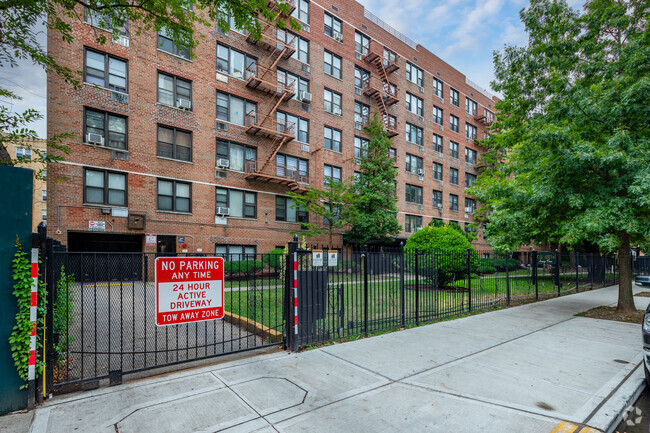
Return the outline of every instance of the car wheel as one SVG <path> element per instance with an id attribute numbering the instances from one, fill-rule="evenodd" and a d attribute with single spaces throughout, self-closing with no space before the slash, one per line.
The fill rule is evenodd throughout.
<path id="1" fill-rule="evenodd" d="M 650 373 L 648 370 L 648 368 L 644 361 L 643 365 L 644 367 L 644 371 L 646 383 L 646 385 L 649 389 L 650 387 Z"/>

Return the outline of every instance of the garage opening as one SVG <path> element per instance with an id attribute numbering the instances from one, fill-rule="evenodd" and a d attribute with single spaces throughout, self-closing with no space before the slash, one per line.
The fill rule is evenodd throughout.
<path id="1" fill-rule="evenodd" d="M 120 281 L 141 280 L 143 275 L 143 235 L 137 235 L 106 233 L 94 233 L 68 232 L 68 251 L 72 253 L 87 253 L 85 254 L 69 254 L 67 268 L 78 277 L 86 281 Z"/>

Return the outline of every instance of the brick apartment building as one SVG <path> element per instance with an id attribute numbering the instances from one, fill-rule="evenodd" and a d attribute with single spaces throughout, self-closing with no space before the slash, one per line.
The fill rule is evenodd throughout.
<path id="1" fill-rule="evenodd" d="M 41 221 L 47 221 L 47 189 L 46 178 L 47 172 L 41 172 L 44 168 L 44 164 L 38 162 L 37 151 L 45 152 L 47 147 L 45 140 L 31 140 L 27 146 L 24 142 L 7 142 L 7 149 L 10 157 L 19 160 L 17 166 L 28 168 L 34 171 L 33 184 L 32 207 L 32 231 L 37 233 L 38 225 Z M 40 172 L 42 176 L 35 176 Z"/>
<path id="2" fill-rule="evenodd" d="M 434 218 L 468 224 L 477 203 L 463 191 L 477 177 L 476 161 L 481 150 L 472 139 L 483 136 L 496 101 L 448 64 L 387 25 L 354 1 L 335 0 L 326 4 L 297 0 L 292 15 L 303 23 L 299 34 L 268 27 L 259 42 L 232 28 L 227 34 L 214 26 L 191 57 L 163 34 L 127 32 L 102 46 L 94 41 L 101 31 L 90 18 L 72 24 L 75 42 L 68 44 L 50 32 L 47 49 L 62 65 L 85 72 L 82 89 L 74 90 L 53 73 L 48 75 L 48 135 L 74 131 L 78 136 L 69 143 L 72 151 L 63 162 L 49 167 L 48 192 L 49 235 L 62 241 L 72 251 L 125 251 L 262 253 L 291 240 L 290 232 L 300 229 L 299 221 L 316 217 L 294 209 L 285 192 L 310 186 L 322 188 L 325 177 L 350 180 L 355 172 L 354 160 L 368 139 L 361 129 L 375 109 L 381 113 L 392 140 L 398 174 L 398 218 L 405 237 Z M 145 233 L 158 235 L 155 240 L 145 241 Z M 479 234 L 478 246 L 486 245 Z"/>

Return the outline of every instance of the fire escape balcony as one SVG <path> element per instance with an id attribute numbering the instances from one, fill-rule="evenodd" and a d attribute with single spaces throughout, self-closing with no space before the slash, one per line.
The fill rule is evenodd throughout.
<path id="1" fill-rule="evenodd" d="M 480 123 L 486 126 L 488 126 L 492 124 L 494 120 L 494 117 L 489 115 L 484 114 L 482 115 L 476 114 L 474 117 L 475 120 Z"/>
<path id="2" fill-rule="evenodd" d="M 274 163 L 266 165 L 262 171 L 259 166 L 258 161 L 252 160 L 245 163 L 245 178 L 249 180 L 255 180 L 286 185 L 291 190 L 301 193 L 306 191 L 304 184 L 308 184 L 309 180 L 308 175 L 300 173 L 297 168 L 283 165 L 279 165 Z"/>
<path id="3" fill-rule="evenodd" d="M 377 99 L 378 97 L 383 98 L 384 103 L 387 107 L 399 102 L 397 95 L 398 87 L 394 84 L 389 82 L 385 82 L 375 77 L 370 77 L 362 82 L 362 88 L 365 95 L 373 97 Z"/>
<path id="4" fill-rule="evenodd" d="M 268 23 L 267 25 L 262 31 L 260 40 L 256 39 L 250 32 L 247 38 L 247 42 L 251 43 L 271 52 L 271 55 L 280 54 L 282 58 L 288 59 L 290 57 L 296 52 L 295 43 L 295 36 L 285 30 L 276 28 Z"/>
<path id="5" fill-rule="evenodd" d="M 399 65 L 396 63 L 398 58 L 396 53 L 383 46 L 372 39 L 369 44 L 364 47 L 364 51 L 368 53 L 364 56 L 364 60 L 377 66 L 382 65 L 387 75 L 399 69 Z"/>
<path id="6" fill-rule="evenodd" d="M 281 95 L 282 101 L 287 101 L 294 97 L 296 84 L 295 79 L 286 78 L 278 79 L 276 71 L 260 66 L 253 62 L 245 71 L 246 86 L 252 89 L 256 89 L 275 96 L 277 94 Z"/>
<path id="7" fill-rule="evenodd" d="M 383 117 L 384 130 L 389 138 L 392 138 L 398 135 L 397 128 L 397 119 L 393 116 L 387 115 Z M 365 128 L 369 122 L 369 115 L 361 115 L 355 114 L 355 123 L 360 124 L 361 128 Z"/>
<path id="8" fill-rule="evenodd" d="M 273 117 L 265 116 L 267 117 L 261 120 L 258 117 L 258 113 L 251 111 L 245 116 L 245 123 L 246 131 L 248 134 L 266 137 L 276 139 L 284 139 L 286 144 L 287 143 L 295 139 L 295 124 L 292 122 L 287 122 L 279 121 Z"/>

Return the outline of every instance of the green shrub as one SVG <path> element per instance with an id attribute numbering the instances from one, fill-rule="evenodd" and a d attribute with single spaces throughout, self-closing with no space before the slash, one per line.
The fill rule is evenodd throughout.
<path id="1" fill-rule="evenodd" d="M 514 270 L 518 268 L 519 264 L 518 260 L 510 258 L 481 258 L 478 262 L 478 269 L 481 273 L 485 274 L 497 272 L 504 272 L 506 268 L 506 263 L 508 264 L 509 270 Z"/>
<path id="2" fill-rule="evenodd" d="M 263 269 L 264 265 L 261 261 L 255 260 L 242 260 L 240 261 L 228 261 L 224 263 L 224 270 L 225 274 L 229 275 L 238 274 L 250 274 L 254 273 Z"/>
<path id="3" fill-rule="evenodd" d="M 271 268 L 276 270 L 281 269 L 285 254 L 284 248 L 275 248 L 275 249 L 267 253 L 262 256 L 262 262 L 267 265 Z"/>
<path id="4" fill-rule="evenodd" d="M 73 308 L 73 303 L 68 291 L 69 285 L 75 281 L 74 274 L 66 274 L 64 265 L 60 271 L 59 279 L 56 283 L 56 298 L 53 308 L 53 332 L 58 335 L 58 342 L 54 344 L 54 348 L 58 356 L 58 361 L 61 362 L 65 359 L 69 346 L 74 342 L 74 336 L 69 334 L 69 325 L 74 321 Z"/>

